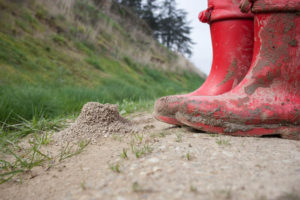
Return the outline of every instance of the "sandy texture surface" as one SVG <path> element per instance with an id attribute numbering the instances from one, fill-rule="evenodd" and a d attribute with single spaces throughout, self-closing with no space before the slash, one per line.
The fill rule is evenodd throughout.
<path id="1" fill-rule="evenodd" d="M 50 168 L 46 166 L 34 168 L 30 174 L 22 176 L 22 183 L 13 181 L 0 185 L 0 199 L 32 200 L 37 199 L 114 199 L 118 200 L 141 199 L 259 199 L 300 199 L 300 142 L 275 138 L 247 138 L 224 136 L 219 136 L 196 132 L 190 129 L 174 127 L 157 121 L 148 113 L 136 113 L 129 117 L 140 131 L 136 133 L 111 134 L 95 138 L 95 142 L 91 144 L 80 154 L 65 160 L 59 164 Z M 56 140 L 52 144 L 47 146 L 49 151 L 58 148 Z M 125 159 L 123 151 L 128 153 Z"/>
<path id="2" fill-rule="evenodd" d="M 90 102 L 84 105 L 79 116 L 73 124 L 68 128 L 54 135 L 53 139 L 60 144 L 71 142 L 77 142 L 83 140 L 90 140 L 92 144 L 97 142 L 97 138 L 102 137 L 107 137 L 112 134 L 120 134 L 131 133 L 135 132 L 134 127 L 130 121 L 120 116 L 117 105 L 109 104 L 101 104 L 97 102 Z"/>

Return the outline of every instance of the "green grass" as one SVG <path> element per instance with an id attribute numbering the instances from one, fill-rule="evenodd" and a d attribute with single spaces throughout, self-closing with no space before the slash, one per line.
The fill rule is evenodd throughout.
<path id="1" fill-rule="evenodd" d="M 136 193 L 140 193 L 144 191 L 143 187 L 137 182 L 134 182 L 132 185 L 132 191 Z"/>
<path id="2" fill-rule="evenodd" d="M 7 145 L 3 146 L 3 142 L 0 153 L 6 157 L 0 159 L 0 184 L 4 183 L 10 180 L 14 177 L 20 174 L 28 172 L 33 168 L 37 166 L 43 166 L 48 162 L 48 168 L 66 159 L 74 156 L 79 154 L 86 148 L 89 143 L 88 141 L 81 141 L 76 145 L 72 145 L 68 144 L 62 147 L 61 151 L 57 155 L 51 156 L 41 150 L 42 145 L 46 145 L 49 144 L 50 140 L 48 133 L 41 134 L 34 134 L 32 138 L 28 142 L 31 147 L 22 147 L 18 145 L 17 141 L 10 140 L 6 140 Z"/>
<path id="3" fill-rule="evenodd" d="M 118 163 L 114 163 L 116 164 L 110 164 L 109 167 L 113 172 L 117 173 L 121 173 L 120 166 L 120 164 Z"/>
<path id="4" fill-rule="evenodd" d="M 70 145 L 69 143 L 61 149 L 59 156 L 58 162 L 59 160 L 59 162 L 71 157 L 72 157 L 79 154 L 87 147 L 90 142 L 91 141 L 81 141 L 77 144 L 77 148 L 76 146 L 74 150 L 74 145 Z"/>
<path id="5" fill-rule="evenodd" d="M 1 184 L 11 179 L 16 175 L 30 170 L 34 167 L 36 166 L 40 166 L 47 160 L 51 160 L 51 158 L 45 154 L 40 151 L 40 149 L 41 143 L 35 142 L 37 141 L 34 141 L 30 142 L 31 147 L 21 153 L 15 153 L 21 150 L 23 149 L 16 144 L 15 144 L 11 148 L 7 147 L 6 150 L 7 154 L 13 157 L 13 161 L 9 161 L 2 159 L 0 161 L 0 184 Z"/>
<path id="6" fill-rule="evenodd" d="M 153 149 L 150 145 L 146 144 L 142 145 L 144 146 L 133 146 L 132 148 L 132 152 L 135 154 L 136 158 L 140 158 L 151 153 L 152 153 Z"/>
<path id="7" fill-rule="evenodd" d="M 144 139 L 144 135 L 142 134 L 134 134 L 133 136 L 132 134 L 132 139 L 130 143 L 130 147 L 132 154 L 134 154 L 136 158 L 140 158 L 144 156 L 148 155 L 154 151 L 153 147 L 149 142 Z"/>
<path id="8" fill-rule="evenodd" d="M 57 51 L 62 47 L 57 47 L 49 41 L 44 44 L 30 37 L 23 39 L 19 39 L 0 33 L 0 65 L 4 71 L 0 75 L 0 121 L 12 124 L 17 122 L 19 116 L 27 120 L 31 120 L 36 114 L 42 115 L 48 118 L 77 113 L 79 112 L 82 105 L 89 101 L 97 101 L 103 103 L 118 103 L 122 102 L 126 105 L 125 109 L 121 107 L 121 112 L 128 113 L 128 109 L 133 110 L 137 110 L 139 106 L 140 102 L 148 102 L 158 97 L 166 95 L 190 91 L 201 85 L 202 81 L 197 75 L 188 73 L 182 73 L 168 72 L 155 69 L 136 63 L 131 59 L 127 57 L 123 60 L 118 60 L 108 57 L 104 57 L 92 47 L 83 42 L 76 43 L 81 45 L 78 50 L 83 54 L 87 53 L 91 54 L 82 61 L 75 57 L 73 58 L 62 52 Z"/>
<path id="9" fill-rule="evenodd" d="M 123 148 L 122 152 L 120 156 L 120 157 L 124 159 L 128 159 L 128 156 L 127 149 Z"/>
<path id="10" fill-rule="evenodd" d="M 216 140 L 216 143 L 221 146 L 230 146 L 231 145 L 230 140 L 226 139 L 224 139 L 220 138 Z"/>
<path id="11" fill-rule="evenodd" d="M 53 132 L 58 131 L 64 128 L 65 126 L 65 118 L 47 119 L 46 119 L 42 117 L 34 116 L 32 120 L 28 120 L 21 118 L 19 119 L 19 123 L 14 124 L 12 125 L 4 123 L 5 122 L 0 123 L 0 149 L 4 149 L 8 146 L 14 143 L 16 143 L 22 138 L 30 134 L 34 134 L 34 137 L 35 135 L 37 141 L 38 141 L 37 137 L 42 137 L 38 140 L 43 144 L 46 144 L 50 142 L 51 137 L 50 133 Z"/>
<path id="12" fill-rule="evenodd" d="M 67 41 L 66 40 L 63 36 L 59 35 L 54 35 L 52 38 L 53 41 L 57 44 L 62 46 L 63 45 L 67 45 Z"/>
<path id="13" fill-rule="evenodd" d="M 188 161 L 192 160 L 193 157 L 192 157 L 191 153 L 188 152 L 188 154 L 187 152 L 185 156 Z"/>
<path id="14" fill-rule="evenodd" d="M 176 140 L 175 141 L 179 143 L 182 142 L 182 134 L 180 133 L 176 133 Z"/>
<path id="15" fill-rule="evenodd" d="M 127 47 L 134 46 L 132 40 L 122 35 L 123 27 L 115 21 L 97 9 L 91 0 L 76 1 L 73 12 L 81 23 L 77 23 L 59 15 L 55 16 L 47 12 L 47 9 L 37 2 L 31 5 L 2 1 L 0 2 L 4 10 L 0 10 L 0 17 L 4 16 L 7 22 L 0 22 L 0 67 L 2 71 L 0 75 L 0 121 L 9 124 L 20 123 L 20 118 L 32 121 L 34 116 L 43 117 L 47 119 L 77 114 L 85 103 L 92 101 L 104 103 L 117 103 L 121 105 L 120 110 L 123 115 L 139 109 L 145 106 L 149 107 L 149 103 L 160 96 L 191 91 L 201 85 L 203 81 L 195 74 L 187 72 L 170 72 L 152 68 L 146 65 L 136 62 L 134 58 L 127 56 L 118 57 L 112 52 L 103 51 L 101 47 L 91 39 L 87 29 L 93 30 L 94 26 L 97 22 L 104 22 L 115 26 L 114 34 L 103 31 L 99 33 L 101 38 L 105 38 L 109 42 L 116 39 L 125 43 Z M 166 49 L 167 58 L 172 54 Z M 16 16 L 11 15 L 14 10 L 17 14 Z"/>
<path id="16" fill-rule="evenodd" d="M 86 58 L 85 61 L 89 64 L 95 67 L 95 68 L 103 71 L 103 67 L 101 65 L 99 60 L 97 59 L 99 58 L 93 57 L 88 57 L 90 58 Z"/>
<path id="17" fill-rule="evenodd" d="M 194 193 L 198 193 L 198 191 L 196 187 L 192 185 L 190 185 L 190 192 Z"/>
<path id="18" fill-rule="evenodd" d="M 107 103 L 118 104 L 120 113 L 124 115 L 140 110 L 148 110 L 153 107 L 154 100 L 159 97 L 172 94 L 191 91 L 200 86 L 203 82 L 197 75 L 186 71 L 176 72 L 165 71 L 137 62 L 138 58 L 123 55 L 118 52 L 135 49 L 142 51 L 138 43 L 123 24 L 111 18 L 100 10 L 95 5 L 92 0 L 76 1 L 72 13 L 74 17 L 51 13 L 41 2 L 34 0 L 27 2 L 10 1 L 0 0 L 0 18 L 6 20 L 0 20 L 0 154 L 7 155 L 13 159 L 9 161 L 1 158 L 0 164 L 0 181 L 4 182 L 19 174 L 27 171 L 50 160 L 62 161 L 81 152 L 88 143 L 83 142 L 74 147 L 68 145 L 61 149 L 60 154 L 53 158 L 41 152 L 40 147 L 51 143 L 51 134 L 64 128 L 66 118 L 77 116 L 85 103 L 92 101 Z M 136 136 L 136 143 L 133 152 L 137 158 L 152 152 L 152 147 L 144 143 L 142 136 Z M 161 59 L 167 62 L 176 60 L 176 54 L 158 44 L 157 47 L 148 51 L 153 53 L 160 52 Z M 17 145 L 21 139 L 29 135 L 33 138 L 30 149 L 23 149 Z M 99 24 L 107 26 L 107 30 L 103 29 L 97 32 L 95 30 Z M 124 159 L 128 152 L 123 152 Z M 99 45 L 99 40 L 105 42 Z"/>

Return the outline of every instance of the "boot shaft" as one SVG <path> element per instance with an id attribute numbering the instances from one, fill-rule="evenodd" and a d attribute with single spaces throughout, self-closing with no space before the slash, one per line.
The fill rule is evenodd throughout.
<path id="1" fill-rule="evenodd" d="M 228 91 L 229 90 L 235 87 L 245 76 L 249 69 L 251 63 L 253 52 L 253 41 L 254 43 L 253 34 L 253 20 L 245 19 L 230 19 L 226 20 L 221 20 L 210 23 L 210 28 L 213 51 L 213 61 L 211 71 L 211 75 L 216 79 L 223 79 L 217 86 L 222 86 L 229 87 Z"/>
<path id="2" fill-rule="evenodd" d="M 284 12 L 278 13 L 265 13 L 255 14 L 254 25 L 254 49 L 252 65 L 247 75 L 240 85 L 234 90 L 239 90 L 241 85 L 248 85 L 244 89 L 247 94 L 250 95 L 254 93 L 257 88 L 270 88 L 283 93 L 295 94 L 296 96 L 300 97 L 300 50 L 299 46 L 300 42 L 300 17 L 296 13 Z"/>
<path id="3" fill-rule="evenodd" d="M 240 0 L 209 0 L 208 3 L 209 8 L 198 15 L 201 22 L 208 22 L 210 26 L 210 30 L 213 50 L 213 61 L 210 73 L 206 81 L 201 88 L 190 94 L 195 95 L 199 94 L 204 95 L 212 95 L 210 94 L 218 95 L 230 90 L 236 86 L 245 76 L 250 66 L 253 52 L 253 14 L 242 14 L 239 8 Z"/>

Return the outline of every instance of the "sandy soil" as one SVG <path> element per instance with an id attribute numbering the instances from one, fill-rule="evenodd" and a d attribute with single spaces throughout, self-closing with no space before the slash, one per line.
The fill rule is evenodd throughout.
<path id="1" fill-rule="evenodd" d="M 22 177 L 22 182 L 12 181 L 0 185 L 0 199 L 18 199 L 22 200 L 45 199 L 114 199 L 118 200 L 141 199 L 300 199 L 300 142 L 275 138 L 247 138 L 224 136 L 218 136 L 197 132 L 188 128 L 174 127 L 157 121 L 147 112 L 134 114 L 128 117 L 135 121 L 135 125 L 141 129 L 138 135 L 129 133 L 106 135 L 99 137 L 80 154 L 65 160 L 56 166 L 49 168 L 47 166 L 34 168 L 30 173 Z M 59 148 L 55 141 L 47 147 L 49 151 Z M 121 158 L 123 149 L 127 149 L 128 159 Z M 144 153 L 138 159 L 135 154 L 138 150 L 144 149 Z M 120 173 L 110 168 L 117 165 L 117 162 L 120 167 Z"/>

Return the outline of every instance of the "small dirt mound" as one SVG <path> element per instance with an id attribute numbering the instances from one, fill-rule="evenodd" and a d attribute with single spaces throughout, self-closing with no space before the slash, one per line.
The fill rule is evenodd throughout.
<path id="1" fill-rule="evenodd" d="M 96 139 L 102 136 L 106 137 L 112 134 L 123 134 L 128 133 L 132 131 L 132 122 L 124 118 L 119 114 L 118 109 L 118 105 L 106 104 L 102 104 L 95 102 L 90 102 L 84 105 L 79 116 L 74 123 L 70 127 L 63 131 L 58 134 L 60 138 L 57 138 L 59 143 L 72 142 L 77 142 L 83 140 L 91 140 L 92 143 L 96 142 Z"/>

